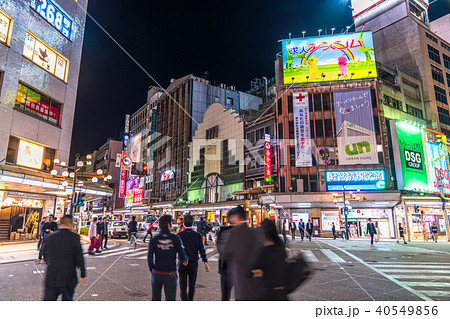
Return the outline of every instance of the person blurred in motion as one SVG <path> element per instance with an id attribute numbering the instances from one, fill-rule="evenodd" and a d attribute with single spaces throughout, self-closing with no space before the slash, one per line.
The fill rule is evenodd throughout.
<path id="1" fill-rule="evenodd" d="M 138 229 L 137 225 L 136 216 L 132 216 L 132 220 L 128 223 L 128 242 L 130 242 L 131 238 L 132 235 L 136 236 Z"/>
<path id="2" fill-rule="evenodd" d="M 149 234 L 150 238 L 150 241 L 153 237 L 152 233 L 154 222 L 155 221 L 150 221 L 149 225 L 147 229 L 146 235 L 144 237 L 143 241 L 145 244 L 146 240 L 146 239 Z"/>
<path id="3" fill-rule="evenodd" d="M 98 218 L 97 226 L 96 247 L 96 253 L 100 253 L 101 252 L 100 249 L 102 245 L 102 234 L 104 229 L 104 225 L 103 218 L 101 217 Z"/>
<path id="4" fill-rule="evenodd" d="M 216 245 L 219 255 L 218 267 L 218 271 L 220 275 L 221 291 L 221 301 L 229 301 L 231 297 L 232 284 L 230 275 L 228 274 L 229 270 L 228 269 L 228 265 L 224 258 L 224 250 L 225 244 L 228 239 L 229 231 L 233 226 L 221 226 L 219 232 L 217 236 L 217 245 Z"/>
<path id="5" fill-rule="evenodd" d="M 428 242 L 428 235 L 427 228 L 424 222 L 422 225 L 422 230 L 423 240 L 427 242 Z"/>
<path id="6" fill-rule="evenodd" d="M 104 217 L 103 220 L 103 228 L 101 236 L 102 240 L 101 243 L 101 249 L 108 249 L 107 246 L 108 234 L 108 230 L 109 224 L 108 217 Z"/>
<path id="7" fill-rule="evenodd" d="M 296 225 L 294 221 L 291 221 L 290 224 L 291 237 L 292 241 L 295 241 L 295 233 L 297 229 Z"/>
<path id="8" fill-rule="evenodd" d="M 47 267 L 45 280 L 44 301 L 56 301 L 61 294 L 63 301 L 72 301 L 76 286 L 78 282 L 77 271 L 76 269 L 79 268 L 81 273 L 81 283 L 84 287 L 86 280 L 86 272 L 82 248 L 79 235 L 72 232 L 73 226 L 73 218 L 69 215 L 65 215 L 60 222 L 60 229 L 49 235 L 44 240 L 44 256 Z"/>
<path id="9" fill-rule="evenodd" d="M 337 236 L 336 233 L 335 223 L 333 221 L 332 223 L 332 231 L 333 239 L 335 240 Z"/>
<path id="10" fill-rule="evenodd" d="M 93 255 L 95 255 L 94 250 L 97 245 L 97 217 L 94 217 L 90 225 L 89 229 L 88 236 L 90 239 L 90 245 L 88 249 L 88 254 Z"/>
<path id="11" fill-rule="evenodd" d="M 228 273 L 231 277 L 231 281 L 235 289 L 235 300 L 254 300 L 257 294 L 258 288 L 254 278 L 250 278 L 247 276 L 248 268 L 248 263 L 250 256 L 258 250 L 260 246 L 255 229 L 253 229 L 248 227 L 247 220 L 247 216 L 246 212 L 242 206 L 238 206 L 228 211 L 228 220 L 232 227 L 229 231 L 228 238 L 223 251 L 224 259 L 227 263 L 229 272 Z"/>
<path id="12" fill-rule="evenodd" d="M 170 215 L 163 215 L 159 220 L 160 233 L 151 239 L 148 248 L 147 262 L 151 275 L 152 301 L 160 301 L 162 296 L 162 290 L 164 286 L 166 301 L 175 301 L 176 299 L 177 276 L 176 271 L 176 264 L 177 254 L 181 264 L 187 267 L 188 263 L 183 244 L 179 236 L 171 233 L 172 225 L 172 219 Z"/>
<path id="13" fill-rule="evenodd" d="M 58 225 L 54 220 L 54 219 L 53 215 L 49 215 L 48 218 L 48 222 L 45 223 L 43 227 L 43 240 L 40 247 L 38 259 L 34 261 L 40 263 L 43 257 L 43 253 L 44 249 L 43 245 L 45 244 L 45 237 L 50 234 L 54 232 L 58 229 Z"/>
<path id="14" fill-rule="evenodd" d="M 39 233 L 38 232 L 39 239 L 37 248 L 38 252 L 40 248 L 43 240 L 44 232 L 44 226 L 46 222 L 46 217 L 42 217 L 42 219 L 40 223 L 39 224 L 39 229 L 38 227 Z"/>
<path id="15" fill-rule="evenodd" d="M 207 260 L 207 257 L 201 235 L 192 228 L 194 219 L 192 215 L 184 215 L 183 221 L 185 228 L 177 235 L 180 237 L 184 247 L 186 255 L 188 259 L 188 263 L 185 267 L 180 261 L 178 270 L 179 274 L 180 296 L 182 301 L 193 301 L 194 298 L 195 288 L 197 278 L 199 253 L 204 263 L 205 271 L 208 272 L 210 271 Z M 188 285 L 187 286 L 189 280 L 189 292 L 187 291 Z"/>
<path id="16" fill-rule="evenodd" d="M 284 301 L 288 300 L 285 289 L 284 276 L 285 272 L 286 258 L 285 246 L 278 235 L 275 223 L 266 218 L 261 224 L 261 228 L 263 235 L 263 246 L 254 257 L 248 268 L 248 277 L 259 278 L 262 288 L 261 293 L 257 296 L 257 300 L 272 301 Z"/>
<path id="17" fill-rule="evenodd" d="M 405 239 L 404 232 L 404 228 L 402 223 L 399 223 L 399 237 L 403 239 L 405 245 L 406 244 L 407 244 L 406 240 Z M 397 243 L 399 243 L 399 240 L 397 240 Z"/>
<path id="18" fill-rule="evenodd" d="M 312 225 L 311 219 L 309 219 L 307 224 L 306 225 L 306 229 L 307 235 L 309 239 L 310 242 L 312 238 L 313 227 L 313 223 Z"/>

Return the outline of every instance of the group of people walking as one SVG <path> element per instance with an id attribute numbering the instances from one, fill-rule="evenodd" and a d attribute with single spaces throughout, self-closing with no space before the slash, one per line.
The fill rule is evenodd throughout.
<path id="1" fill-rule="evenodd" d="M 301 241 L 303 241 L 306 233 L 306 237 L 311 241 L 313 230 L 313 224 L 310 218 L 306 224 L 302 221 L 304 220 L 302 218 L 298 223 L 298 228 L 300 235 Z M 297 226 L 295 222 L 293 221 L 289 223 L 289 226 L 291 234 L 292 241 L 294 241 L 296 237 Z"/>
<path id="2" fill-rule="evenodd" d="M 88 254 L 93 255 L 97 253 L 101 253 L 101 249 L 107 249 L 108 236 L 108 232 L 109 222 L 108 217 L 94 217 L 89 227 L 88 236 L 90 239 L 90 245 L 88 249 Z"/>

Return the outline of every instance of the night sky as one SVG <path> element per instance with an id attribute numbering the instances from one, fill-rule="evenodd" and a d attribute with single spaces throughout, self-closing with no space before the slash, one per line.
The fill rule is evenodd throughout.
<path id="1" fill-rule="evenodd" d="M 319 28 L 329 32 L 333 26 L 338 34 L 352 23 L 350 0 L 317 0 L 313 1 L 299 0 L 216 0 L 212 1 L 200 0 L 181 1 L 169 0 L 158 1 L 138 0 L 117 1 L 105 0 L 90 0 L 88 11 L 146 70 L 163 88 L 167 87 L 171 78 L 176 78 L 189 74 L 201 76 L 207 71 L 212 82 L 236 86 L 238 90 L 245 91 L 250 88 L 250 81 L 256 77 L 274 77 L 274 62 L 276 53 L 281 51 L 280 39 L 287 38 L 289 33 L 294 37 L 301 36 L 301 31 L 306 30 L 306 36 L 316 36 Z M 149 86 L 156 85 L 91 19 L 87 19 L 71 150 L 71 160 L 76 152 L 85 155 L 101 146 L 110 137 L 119 138 L 124 125 L 124 115 L 133 113 L 146 102 L 146 96 Z M 432 20 L 450 12 L 450 0 L 439 0 L 430 6 L 429 14 Z"/>

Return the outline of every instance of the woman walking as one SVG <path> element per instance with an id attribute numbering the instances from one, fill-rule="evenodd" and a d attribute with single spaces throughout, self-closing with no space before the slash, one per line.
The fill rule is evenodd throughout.
<path id="1" fill-rule="evenodd" d="M 379 227 L 378 222 L 375 222 L 375 232 L 376 230 L 375 237 L 375 242 L 379 242 L 381 233 L 381 231 Z"/>
<path id="2" fill-rule="evenodd" d="M 400 236 L 398 237 L 403 238 L 404 244 L 408 244 L 407 243 L 404 236 L 404 227 L 402 226 L 405 226 L 401 224 L 403 223 L 399 223 L 399 234 Z M 399 243 L 399 240 L 397 240 L 397 243 Z"/>
<path id="3" fill-rule="evenodd" d="M 249 276 L 255 278 L 260 278 L 262 289 L 261 294 L 257 296 L 257 300 L 274 301 L 283 301 L 288 300 L 284 285 L 285 263 L 286 254 L 284 245 L 277 233 L 276 227 L 274 222 L 266 218 L 261 224 L 261 228 L 263 235 L 264 246 L 260 250 L 255 256 L 254 260 L 250 263 L 249 270 Z"/>

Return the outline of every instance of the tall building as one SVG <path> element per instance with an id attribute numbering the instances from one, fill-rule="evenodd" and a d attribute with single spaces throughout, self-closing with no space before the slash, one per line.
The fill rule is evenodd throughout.
<path id="1" fill-rule="evenodd" d="M 36 234 L 36 222 L 42 215 L 55 214 L 60 218 L 68 205 L 66 187 L 70 187 L 71 182 L 50 174 L 50 170 L 60 171 L 65 168 L 55 166 L 54 159 L 59 159 L 60 163 L 69 163 L 69 157 L 76 100 L 88 0 L 14 0 L 0 0 L 0 104 L 1 108 L 0 125 L 0 233 L 0 237 L 15 234 L 22 239 Z M 101 195 L 105 196 L 110 195 L 109 191 L 93 185 L 85 185 L 83 189 L 88 195 L 86 197 Z"/>

